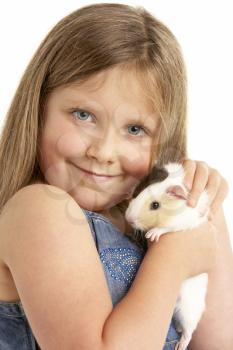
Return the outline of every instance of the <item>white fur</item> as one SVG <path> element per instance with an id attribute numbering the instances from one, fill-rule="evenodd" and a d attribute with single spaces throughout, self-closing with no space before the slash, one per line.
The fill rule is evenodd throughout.
<path id="1" fill-rule="evenodd" d="M 177 327 L 182 333 L 181 341 L 177 345 L 176 349 L 183 350 L 188 346 L 193 332 L 196 328 L 205 308 L 205 298 L 208 281 L 208 276 L 206 272 L 199 275 L 185 280 L 182 284 L 175 307 L 174 316 Z M 180 201 L 180 207 L 179 214 L 174 216 L 169 212 L 170 219 L 166 226 L 162 227 L 155 227 L 146 232 L 146 237 L 158 240 L 159 236 L 167 232 L 191 229 L 198 226 L 203 222 L 207 220 L 209 196 L 205 189 L 201 195 L 195 208 L 188 207 L 185 200 L 175 199 L 174 200 Z M 131 225 L 135 227 L 144 230 L 144 229 L 137 220 L 140 210 L 148 196 L 155 199 L 161 194 L 166 192 L 166 189 L 172 185 L 180 185 L 187 194 L 187 191 L 183 183 L 184 175 L 184 169 L 182 165 L 178 163 L 168 163 L 165 167 L 169 174 L 167 178 L 161 182 L 150 185 L 145 189 L 135 198 L 131 201 L 126 212 L 126 219 L 131 217 Z M 135 219 L 133 225 L 132 222 L 132 217 Z M 159 210 L 163 210 L 162 206 Z"/>

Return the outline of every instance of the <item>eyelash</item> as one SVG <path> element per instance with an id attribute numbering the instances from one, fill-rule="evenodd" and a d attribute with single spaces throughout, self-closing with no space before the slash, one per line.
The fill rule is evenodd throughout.
<path id="1" fill-rule="evenodd" d="M 139 124 L 131 124 L 133 125 L 128 125 L 128 127 L 136 126 L 142 129 L 145 134 L 149 134 L 149 131 L 143 126 Z M 94 118 L 93 114 L 85 110 L 77 109 L 73 109 L 75 110 L 71 110 L 71 112 L 75 120 L 78 118 L 76 117 L 74 117 L 73 113 L 76 112 L 83 112 L 88 113 L 88 114 L 93 116 Z M 131 136 L 137 136 L 136 134 Z M 142 136 L 138 136 L 139 137 L 142 137 L 143 135 Z"/>

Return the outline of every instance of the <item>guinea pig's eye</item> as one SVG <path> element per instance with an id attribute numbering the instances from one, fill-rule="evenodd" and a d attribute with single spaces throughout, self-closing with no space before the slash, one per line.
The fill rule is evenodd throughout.
<path id="1" fill-rule="evenodd" d="M 155 210 L 159 208 L 160 206 L 159 202 L 155 201 L 151 203 L 150 208 L 151 210 Z"/>

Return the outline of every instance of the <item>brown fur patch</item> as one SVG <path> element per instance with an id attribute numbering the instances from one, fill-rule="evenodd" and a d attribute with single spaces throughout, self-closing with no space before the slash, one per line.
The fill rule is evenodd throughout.
<path id="1" fill-rule="evenodd" d="M 137 197 L 137 195 L 145 189 L 145 188 L 154 183 L 163 181 L 164 180 L 168 177 L 168 173 L 165 168 L 157 167 L 159 166 L 154 166 L 149 174 L 143 178 L 134 190 L 132 197 L 133 198 Z"/>

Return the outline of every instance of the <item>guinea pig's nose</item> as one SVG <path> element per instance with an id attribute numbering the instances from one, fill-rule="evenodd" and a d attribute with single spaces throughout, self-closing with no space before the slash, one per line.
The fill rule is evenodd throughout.
<path id="1" fill-rule="evenodd" d="M 136 220 L 136 216 L 132 213 L 126 213 L 126 217 L 125 215 L 127 221 L 130 223 L 134 223 Z"/>

